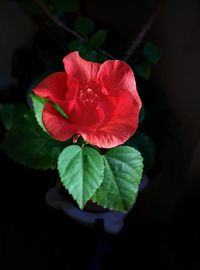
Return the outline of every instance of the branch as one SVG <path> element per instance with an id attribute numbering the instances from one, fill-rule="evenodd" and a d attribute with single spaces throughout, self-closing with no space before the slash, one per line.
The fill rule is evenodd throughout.
<path id="1" fill-rule="evenodd" d="M 55 16 L 52 13 L 46 5 L 42 0 L 34 0 L 36 3 L 47 17 L 56 25 L 65 31 L 69 33 L 77 38 L 82 41 L 84 42 L 88 41 L 85 38 L 72 29 L 66 25 Z M 99 48 L 97 48 L 95 49 L 111 59 L 115 59 L 116 58 L 109 53 Z"/>
<path id="2" fill-rule="evenodd" d="M 156 11 L 152 14 L 148 20 L 143 26 L 141 30 L 137 36 L 131 43 L 128 49 L 122 58 L 125 61 L 127 61 L 134 52 L 136 49 L 142 42 L 144 38 L 154 22 L 156 18 L 158 13 L 156 8 Z"/>

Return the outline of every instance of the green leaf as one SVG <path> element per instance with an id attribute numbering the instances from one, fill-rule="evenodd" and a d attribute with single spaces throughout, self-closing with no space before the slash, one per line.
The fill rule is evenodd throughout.
<path id="1" fill-rule="evenodd" d="M 97 52 L 96 50 L 96 56 L 95 61 L 99 63 L 102 63 L 107 60 L 106 56 L 100 52 Z"/>
<path id="2" fill-rule="evenodd" d="M 139 150 L 143 158 L 144 165 L 144 169 L 145 173 L 149 169 L 154 165 L 155 155 L 155 148 L 153 143 L 149 137 L 145 134 L 140 132 L 138 132 L 135 134 L 126 142 L 126 145 L 128 145 L 132 147 L 134 147 Z"/>
<path id="3" fill-rule="evenodd" d="M 75 51 L 79 51 L 85 48 L 85 46 L 84 42 L 78 39 L 76 39 L 74 40 L 68 44 L 68 47 L 70 52 Z"/>
<path id="4" fill-rule="evenodd" d="M 23 104 L 16 104 L 18 105 L 10 104 L 5 104 L 0 107 L 0 119 L 4 125 L 7 130 L 11 129 L 14 123 L 18 122 L 23 115 L 27 111 L 27 107 Z"/>
<path id="5" fill-rule="evenodd" d="M 68 12 L 72 13 L 78 11 L 78 10 L 80 6 L 79 2 L 76 0 L 52 0 L 53 7 L 57 10 L 55 11 L 64 12 Z"/>
<path id="6" fill-rule="evenodd" d="M 6 104 L 0 107 L 0 119 L 4 125 L 7 130 L 8 130 L 12 127 L 14 116 L 15 111 L 15 107 L 14 104 Z"/>
<path id="7" fill-rule="evenodd" d="M 161 52 L 160 48 L 155 45 L 155 44 L 149 42 L 145 45 L 144 50 L 144 55 L 145 57 L 150 63 L 155 64 L 159 61 L 161 53 Z"/>
<path id="8" fill-rule="evenodd" d="M 54 103 L 50 101 L 47 101 L 52 104 L 55 109 L 66 119 L 69 119 L 69 117 L 62 109 L 59 105 Z"/>
<path id="9" fill-rule="evenodd" d="M 149 62 L 145 61 L 139 63 L 137 63 L 135 67 L 135 69 L 138 75 L 147 80 L 149 80 L 149 79 L 151 75 L 151 66 Z"/>
<path id="10" fill-rule="evenodd" d="M 44 106 L 46 103 L 47 102 L 51 103 L 53 106 L 64 118 L 69 119 L 69 118 L 65 113 L 60 106 L 52 102 L 38 96 L 34 94 L 31 94 L 32 101 L 36 119 L 38 123 L 46 133 L 46 130 L 43 124 L 42 119 L 42 113 Z"/>
<path id="11" fill-rule="evenodd" d="M 8 156 L 15 161 L 20 163 L 31 168 L 38 169 L 55 169 L 57 165 L 57 159 L 64 147 L 70 143 L 68 142 L 61 142 L 57 141 L 52 138 L 39 127 L 35 119 L 33 112 L 28 111 L 23 117 L 20 122 L 16 123 L 7 133 L 4 138 L 1 146 Z"/>
<path id="12" fill-rule="evenodd" d="M 104 169 L 103 158 L 98 151 L 92 148 L 88 147 L 81 148 L 81 147 L 76 145 L 72 145 L 64 149 L 59 157 L 58 162 L 58 170 L 60 175 L 61 181 L 65 187 L 77 202 L 80 208 L 83 209 L 83 208 L 87 202 L 93 195 L 102 182 L 103 180 L 103 173 Z"/>
<path id="13" fill-rule="evenodd" d="M 45 105 L 47 101 L 45 99 L 38 96 L 34 94 L 31 94 L 32 101 L 36 119 L 38 123 L 42 128 L 45 132 L 47 132 L 43 124 L 42 119 L 42 113 L 44 106 Z"/>
<path id="14" fill-rule="evenodd" d="M 87 17 L 81 17 L 83 16 L 79 17 L 78 18 L 75 22 L 74 25 L 74 29 L 80 34 L 88 34 L 92 32 L 93 32 L 93 31 L 95 27 L 94 23 L 91 19 Z"/>
<path id="15" fill-rule="evenodd" d="M 100 205 L 100 206 L 118 211 L 126 211 L 132 206 L 136 199 L 138 191 L 140 181 L 142 177 L 143 166 L 141 154 L 135 149 L 127 146 L 120 146 L 110 150 L 105 154 L 104 159 L 104 165 L 105 167 L 103 183 L 92 198 L 93 201 Z"/>
<path id="16" fill-rule="evenodd" d="M 98 30 L 100 31 L 95 32 L 92 36 L 90 40 L 91 44 L 95 47 L 101 47 L 104 43 L 105 42 L 108 31 L 102 30 Z"/>

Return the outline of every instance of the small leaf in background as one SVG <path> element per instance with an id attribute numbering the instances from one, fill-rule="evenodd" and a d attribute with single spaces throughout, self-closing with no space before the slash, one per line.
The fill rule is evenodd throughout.
<path id="1" fill-rule="evenodd" d="M 91 44 L 85 44 L 85 48 L 79 51 L 81 57 L 85 59 L 86 60 L 90 61 L 94 61 L 93 58 L 93 51 L 91 46 L 89 45 Z"/>
<path id="2" fill-rule="evenodd" d="M 5 104 L 0 107 L 0 119 L 4 125 L 7 130 L 11 129 L 13 125 L 14 124 L 19 121 L 20 121 L 20 118 L 26 113 L 27 109 L 27 107 L 23 104 L 13 105 L 15 104 Z"/>
<path id="3" fill-rule="evenodd" d="M 139 117 L 139 123 L 142 123 L 144 121 L 145 117 L 145 111 L 143 103 L 142 106 L 140 110 Z"/>
<path id="4" fill-rule="evenodd" d="M 119 146 L 108 151 L 104 156 L 104 165 L 105 167 L 103 183 L 92 198 L 92 201 L 105 208 L 118 211 L 126 211 L 132 206 L 136 199 L 141 178 L 142 178 L 143 167 L 142 158 L 141 154 L 136 149 L 126 146 Z"/>
<path id="5" fill-rule="evenodd" d="M 12 127 L 6 134 L 2 142 L 1 147 L 9 157 L 15 161 L 20 163 L 28 167 L 35 169 L 44 169 L 42 170 L 51 169 L 55 169 L 57 165 L 57 161 L 58 157 L 63 149 L 68 145 L 68 142 L 60 142 L 53 139 L 39 127 L 35 119 L 33 112 L 28 109 L 26 113 L 22 115 L 20 121 L 16 122 Z"/>
<path id="6" fill-rule="evenodd" d="M 126 145 L 136 148 L 141 154 L 143 158 L 144 168 L 144 172 L 148 171 L 154 164 L 155 156 L 155 149 L 154 144 L 150 138 L 145 134 L 140 132 L 136 132 L 126 143 Z"/>
<path id="7" fill-rule="evenodd" d="M 107 58 L 103 53 L 96 51 L 96 56 L 95 61 L 99 63 L 102 63 L 107 60 Z"/>
<path id="8" fill-rule="evenodd" d="M 43 14 L 43 13 L 39 6 L 36 4 L 34 0 L 20 0 L 19 2 L 26 11 L 32 15 L 37 16 L 39 16 Z M 48 4 L 48 0 L 42 0 L 47 4 Z"/>
<path id="9" fill-rule="evenodd" d="M 100 31 L 95 32 L 92 36 L 90 40 L 90 41 L 92 45 L 92 46 L 97 47 L 101 47 L 104 43 L 105 42 L 108 31 L 102 30 L 98 30 Z"/>
<path id="10" fill-rule="evenodd" d="M 72 13 L 78 11 L 78 10 L 80 7 L 80 5 L 78 1 L 76 0 L 52 0 L 53 7 L 54 7 L 56 11 L 61 12 L 67 12 Z"/>
<path id="11" fill-rule="evenodd" d="M 144 55 L 145 57 L 150 63 L 155 64 L 159 61 L 161 53 L 161 51 L 159 47 L 152 43 L 149 42 L 145 45 L 144 50 Z"/>
<path id="12" fill-rule="evenodd" d="M 68 44 L 68 47 L 70 52 L 75 51 L 79 51 L 85 48 L 85 46 L 84 42 L 78 39 L 76 39 L 74 40 Z"/>
<path id="13" fill-rule="evenodd" d="M 79 206 L 82 209 L 90 198 L 93 196 L 97 189 L 101 184 L 103 180 L 103 176 L 104 168 L 103 158 L 99 152 L 94 149 L 90 147 L 81 147 L 77 145 L 73 145 L 65 148 L 62 152 L 59 157 L 58 162 L 58 169 L 61 181 L 66 189 L 67 189 Z"/>
<path id="14" fill-rule="evenodd" d="M 89 18 L 88 17 L 84 17 L 80 16 L 82 17 L 78 17 L 74 24 L 74 29 L 80 34 L 88 34 L 94 31 L 95 26 L 93 21 Z"/>
<path id="15" fill-rule="evenodd" d="M 4 125 L 7 130 L 9 130 L 12 126 L 15 112 L 15 108 L 14 104 L 5 104 L 0 107 L 0 119 Z"/>
<path id="16" fill-rule="evenodd" d="M 143 78 L 147 80 L 149 80 L 149 79 L 151 75 L 151 66 L 149 62 L 147 61 L 142 61 L 144 62 L 137 63 L 135 67 L 136 73 Z"/>

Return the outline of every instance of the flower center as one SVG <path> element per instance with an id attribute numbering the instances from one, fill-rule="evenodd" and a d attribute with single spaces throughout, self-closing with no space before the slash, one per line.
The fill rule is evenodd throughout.
<path id="1" fill-rule="evenodd" d="M 85 105 L 90 105 L 96 107 L 99 102 L 99 96 L 95 90 L 91 88 L 87 88 L 85 89 L 80 89 L 79 92 L 79 100 Z"/>

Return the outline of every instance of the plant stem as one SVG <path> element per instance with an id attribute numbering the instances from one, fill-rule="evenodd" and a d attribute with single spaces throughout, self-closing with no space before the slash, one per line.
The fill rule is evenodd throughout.
<path id="1" fill-rule="evenodd" d="M 86 38 L 85 38 L 72 29 L 66 25 L 61 21 L 53 14 L 52 13 L 47 6 L 42 0 L 34 0 L 36 3 L 47 17 L 55 24 L 62 29 L 82 41 L 85 42 L 87 41 Z M 106 56 L 111 59 L 115 59 L 116 58 L 109 53 L 99 48 L 96 48 L 96 50 L 100 52 Z"/>
<path id="2" fill-rule="evenodd" d="M 157 15 L 158 13 L 156 8 L 156 11 L 152 14 L 148 20 L 143 26 L 141 30 L 138 35 L 134 38 L 129 47 L 122 58 L 125 61 L 127 61 L 134 52 L 136 49 L 142 42 L 144 38 L 154 22 Z"/>

